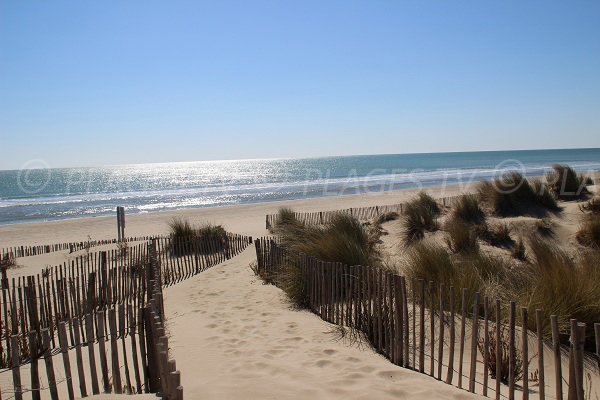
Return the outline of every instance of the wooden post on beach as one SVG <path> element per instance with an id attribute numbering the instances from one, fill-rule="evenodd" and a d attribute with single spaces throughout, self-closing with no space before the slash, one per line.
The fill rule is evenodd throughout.
<path id="1" fill-rule="evenodd" d="M 125 240 L 125 211 L 124 207 L 118 205 L 117 210 L 117 239 L 119 243 Z"/>
<path id="2" fill-rule="evenodd" d="M 515 396 L 515 381 L 516 359 L 515 336 L 516 310 L 516 305 L 514 301 L 510 301 L 509 318 L 509 383 L 509 400 L 514 400 Z"/>
<path id="3" fill-rule="evenodd" d="M 562 375 L 561 354 L 559 332 L 558 323 L 558 319 L 556 315 L 551 315 L 551 323 L 552 335 L 553 349 L 555 365 L 555 377 L 556 393 L 555 398 L 558 400 L 563 400 Z"/>
<path id="4" fill-rule="evenodd" d="M 463 287 L 462 292 L 461 327 L 460 335 L 459 352 L 459 359 L 458 382 L 458 387 L 462 389 L 463 364 L 464 358 L 465 335 L 466 331 L 466 324 L 467 302 L 467 289 Z"/>
<path id="5" fill-rule="evenodd" d="M 543 338 L 542 321 L 543 319 L 542 314 L 542 310 L 536 308 L 536 321 L 538 352 L 538 369 L 539 373 L 538 377 L 539 385 L 539 400 L 545 400 L 545 391 L 544 354 L 543 355 L 544 347 Z"/>
<path id="6" fill-rule="evenodd" d="M 472 322 L 471 341 L 471 354 L 469 382 L 469 391 L 474 394 L 475 391 L 475 380 L 477 360 L 478 329 L 479 320 L 478 316 L 479 298 L 479 292 L 476 292 L 474 297 L 473 308 Z"/>
<path id="7" fill-rule="evenodd" d="M 523 374 L 522 383 L 523 381 L 522 389 L 523 395 L 522 400 L 528 400 L 529 398 L 528 365 L 529 367 L 528 348 L 528 311 L 526 307 L 521 307 L 521 318 L 522 324 L 521 328 L 522 338 L 522 352 Z"/>

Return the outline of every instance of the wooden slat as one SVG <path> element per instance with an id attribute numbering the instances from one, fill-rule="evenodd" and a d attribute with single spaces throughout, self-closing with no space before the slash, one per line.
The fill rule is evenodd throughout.
<path id="1" fill-rule="evenodd" d="M 523 384 L 522 389 L 523 393 L 522 398 L 524 400 L 529 400 L 529 388 L 528 375 L 529 371 L 528 340 L 528 311 L 526 307 L 521 307 L 521 334 L 522 332 L 521 346 L 523 369 L 523 376 L 522 380 Z"/>
<path id="2" fill-rule="evenodd" d="M 508 383 L 509 387 L 509 400 L 514 400 L 515 396 L 515 381 L 516 359 L 515 333 L 516 315 L 516 305 L 514 301 L 510 301 L 509 318 L 509 379 Z"/>
<path id="3" fill-rule="evenodd" d="M 446 381 L 447 384 L 452 384 L 453 377 L 454 373 L 454 364 L 455 342 L 455 322 L 454 299 L 454 287 L 450 285 L 449 292 L 449 301 L 450 317 L 450 321 L 449 350 L 448 365 Z"/>
<path id="4" fill-rule="evenodd" d="M 496 387 L 495 385 L 496 393 L 496 400 L 500 400 L 501 390 L 501 380 L 502 358 L 502 348 L 500 344 L 501 330 L 501 303 L 499 299 L 496 299 L 496 328 L 495 332 L 496 348 L 496 369 L 495 373 L 496 379 Z"/>
<path id="5" fill-rule="evenodd" d="M 83 398 L 87 397 L 87 389 L 86 385 L 85 372 L 83 364 L 82 352 L 81 348 L 80 325 L 79 320 L 76 316 L 72 321 L 74 325 L 76 358 L 77 367 L 79 384 L 81 397 Z"/>
<path id="6" fill-rule="evenodd" d="M 545 373 L 544 354 L 543 331 L 543 321 L 542 310 L 536 308 L 536 322 L 537 336 L 538 358 L 538 371 L 539 393 L 539 400 L 545 400 Z"/>
<path id="7" fill-rule="evenodd" d="M 477 362 L 477 358 L 478 330 L 479 320 L 478 315 L 479 303 L 479 299 L 480 293 L 476 292 L 474 296 L 473 304 L 472 321 L 471 342 L 470 357 L 471 355 L 470 364 L 469 387 L 469 391 L 474 394 L 475 391 L 475 383 Z"/>
<path id="8" fill-rule="evenodd" d="M 464 357 L 465 336 L 466 330 L 466 324 L 467 302 L 467 289 L 463 287 L 462 292 L 462 298 L 461 321 L 461 325 L 459 347 L 459 358 L 458 381 L 458 387 L 462 388 L 463 369 Z"/>
<path id="9" fill-rule="evenodd" d="M 440 330 L 438 342 L 438 362 L 437 379 L 442 380 L 443 359 L 444 351 L 444 343 L 445 337 L 444 333 L 445 323 L 444 317 L 445 309 L 444 299 L 445 295 L 445 286 L 443 283 L 440 285 L 439 296 L 439 330 Z"/>
<path id="10" fill-rule="evenodd" d="M 558 319 L 556 315 L 551 315 L 551 324 L 553 347 L 554 358 L 555 372 L 555 398 L 558 400 L 563 400 L 562 377 L 561 353 L 559 332 L 558 323 Z"/>
<path id="11" fill-rule="evenodd" d="M 86 314 L 86 333 L 87 337 L 88 357 L 90 366 L 90 370 L 92 386 L 92 394 L 99 394 L 100 392 L 96 365 L 96 361 L 94 345 L 95 338 L 94 331 L 94 319 L 92 314 Z"/>
<path id="12" fill-rule="evenodd" d="M 60 321 L 58 327 L 59 343 L 61 350 L 68 392 L 69 399 L 72 400 L 75 398 L 73 386 L 72 376 L 70 362 L 68 352 L 68 346 L 66 329 L 66 325 L 64 321 Z"/>
<path id="13" fill-rule="evenodd" d="M 23 400 L 23 389 L 21 380 L 20 365 L 20 350 L 18 342 L 18 335 L 11 335 L 11 364 L 13 380 L 14 396 L 16 400 Z"/>
<path id="14" fill-rule="evenodd" d="M 111 386 L 109 378 L 107 357 L 106 356 L 106 351 L 105 342 L 106 338 L 105 333 L 105 322 L 104 311 L 99 311 L 97 314 L 98 336 L 99 354 L 101 367 L 101 371 L 103 383 L 103 388 L 105 393 L 111 393 Z"/>
<path id="15" fill-rule="evenodd" d="M 51 352 L 50 347 L 50 338 L 48 329 L 44 328 L 46 329 L 42 329 L 42 333 L 44 349 L 44 360 L 45 362 L 49 388 L 52 400 L 57 400 L 59 399 L 56 385 L 56 381 Z"/>

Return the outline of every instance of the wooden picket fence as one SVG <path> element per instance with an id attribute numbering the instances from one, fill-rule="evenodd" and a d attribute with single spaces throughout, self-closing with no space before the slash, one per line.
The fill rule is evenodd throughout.
<path id="1" fill-rule="evenodd" d="M 466 289 L 448 287 L 439 282 L 413 281 L 384 269 L 366 266 L 354 266 L 321 261 L 304 254 L 290 254 L 272 238 L 256 239 L 257 272 L 265 281 L 281 286 L 283 274 L 290 273 L 285 269 L 294 268 L 306 297 L 305 306 L 326 321 L 350 328 L 364 335 L 376 350 L 397 365 L 427 374 L 441 381 L 487 396 L 493 392 L 496 399 L 503 397 L 514 400 L 519 390 L 523 399 L 529 399 L 531 395 L 541 399 L 547 398 L 581 400 L 594 397 L 584 391 L 586 384 L 584 377 L 595 376 L 597 384 L 600 365 L 600 324 L 594 324 L 596 355 L 584 351 L 586 335 L 585 324 L 570 320 L 570 348 L 562 348 L 557 316 L 551 316 L 550 321 L 544 321 L 541 310 L 535 310 L 536 332 L 529 331 L 527 308 L 521 308 L 519 319 L 515 302 L 504 304 L 500 301 L 482 297 L 477 292 L 470 296 Z M 545 342 L 542 329 L 545 323 L 549 323 L 552 329 L 551 355 L 554 366 L 553 378 L 547 379 L 550 368 L 544 361 Z M 589 362 L 593 357 L 599 364 L 595 367 Z M 492 384 L 489 377 L 502 376 Z M 530 361 L 533 354 L 537 360 L 537 366 Z M 496 346 L 496 338 L 500 338 L 501 346 Z M 567 358 L 563 353 L 568 354 L 568 363 L 563 367 Z M 518 378 L 520 367 L 523 377 Z M 568 390 L 562 389 L 565 381 Z"/>
<path id="2" fill-rule="evenodd" d="M 0 260 L 10 259 L 33 256 L 55 252 L 68 250 L 70 253 L 82 250 L 88 250 L 94 247 L 119 243 L 116 239 L 107 239 L 105 240 L 95 240 L 75 242 L 68 242 L 52 244 L 27 246 L 14 246 L 0 249 Z M 122 241 L 129 243 L 133 242 L 148 241 L 158 237 L 159 236 L 142 236 L 140 237 L 132 237 L 126 238 Z"/>
<path id="3" fill-rule="evenodd" d="M 180 385 L 180 372 L 176 370 L 176 362 L 169 358 L 168 340 L 164 332 L 164 308 L 162 296 L 161 271 L 155 240 L 147 246 L 147 262 L 141 275 L 144 289 L 138 303 L 134 303 L 125 298 L 118 304 L 109 304 L 109 308 L 92 311 L 93 306 L 81 318 L 77 314 L 69 321 L 59 321 L 57 325 L 59 348 L 52 350 L 50 330 L 42 320 L 35 320 L 36 309 L 32 307 L 29 316 L 35 329 L 30 330 L 26 336 L 17 334 L 10 335 L 11 350 L 10 369 L 0 370 L 0 374 L 11 373 L 13 392 L 0 388 L 0 396 L 9 394 L 17 400 L 22 400 L 25 393 L 30 393 L 33 400 L 49 397 L 53 400 L 59 399 L 64 392 L 70 400 L 75 398 L 75 387 L 79 388 L 80 397 L 86 397 L 90 394 L 108 393 L 157 393 L 164 399 L 176 400 L 183 399 L 183 389 Z M 60 353 L 63 366 L 62 380 L 56 379 L 60 370 L 55 364 Z M 69 344 L 67 333 L 67 324 L 73 325 L 74 340 Z M 74 353 L 76 361 L 76 374 L 72 370 L 70 356 Z M 26 360 L 18 351 L 27 348 L 29 352 Z M 32 296 L 28 305 L 35 306 L 37 296 Z M 39 362 L 43 358 L 46 371 L 40 369 Z M 91 393 L 88 387 L 88 381 L 91 385 Z M 31 377 L 27 385 L 27 376 Z"/>
<path id="4" fill-rule="evenodd" d="M 405 207 L 406 203 L 398 203 L 398 204 L 378 206 L 374 206 L 354 208 L 349 208 L 329 211 L 309 212 L 293 212 L 298 221 L 307 225 L 321 225 L 330 223 L 337 214 L 342 213 L 353 216 L 360 221 L 369 221 L 377 219 L 380 216 L 389 213 L 393 213 L 402 214 Z M 272 230 L 279 218 L 279 214 L 267 214 L 265 220 L 266 229 Z M 452 196 L 437 198 L 436 200 L 444 206 L 452 206 L 461 195 Z"/>
<path id="5" fill-rule="evenodd" d="M 30 350 L 26 340 L 32 331 L 39 332 L 43 329 L 48 329 L 51 350 L 60 348 L 58 327 L 62 321 L 66 324 L 70 346 L 75 346 L 78 334 L 85 342 L 87 333 L 84 327 L 86 315 L 102 314 L 107 327 L 108 310 L 119 307 L 124 304 L 130 304 L 132 309 L 123 307 L 124 320 L 130 320 L 132 311 L 135 315 L 142 306 L 148 289 L 146 276 L 149 266 L 150 255 L 147 243 L 141 243 L 134 246 L 80 255 L 68 263 L 49 268 L 34 276 L 12 278 L 9 283 L 8 271 L 3 270 L 2 287 L 2 296 L 0 300 L 0 365 L 7 366 L 12 364 L 14 357 L 20 362 L 28 362 Z M 156 247 L 156 256 L 160 271 L 157 281 L 161 288 L 175 284 L 237 255 L 252 243 L 252 239 L 245 236 L 228 233 L 223 238 L 214 239 L 177 240 L 171 237 L 156 238 L 151 241 Z M 16 351 L 12 343 L 13 336 L 20 338 Z M 77 326 L 73 321 L 78 320 Z"/>

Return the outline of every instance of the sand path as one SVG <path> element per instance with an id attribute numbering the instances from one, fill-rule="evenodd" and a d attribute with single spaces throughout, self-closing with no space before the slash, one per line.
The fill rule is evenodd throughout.
<path id="1" fill-rule="evenodd" d="M 283 292 L 272 285 L 265 285 L 253 274 L 248 265 L 256 257 L 252 247 L 239 256 L 175 286 L 165 289 L 165 303 L 172 354 L 182 372 L 182 383 L 186 397 L 209 399 L 346 399 L 463 399 L 479 397 L 406 369 L 397 367 L 367 347 L 340 341 L 330 325 L 309 312 L 292 310 Z"/>

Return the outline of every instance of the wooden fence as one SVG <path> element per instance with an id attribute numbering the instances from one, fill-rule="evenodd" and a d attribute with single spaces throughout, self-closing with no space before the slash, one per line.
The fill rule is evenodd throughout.
<path id="1" fill-rule="evenodd" d="M 77 251 L 89 249 L 99 246 L 119 243 L 116 239 L 108 239 L 104 240 L 99 240 L 75 242 L 69 242 L 53 244 L 26 246 L 14 246 L 0 249 L 0 260 L 34 256 L 54 252 L 67 250 L 71 253 Z M 122 241 L 129 243 L 130 242 L 148 241 L 158 237 L 159 236 L 143 236 L 141 237 L 132 237 L 126 238 Z"/>
<path id="2" fill-rule="evenodd" d="M 160 261 L 153 241 L 147 248 L 148 261 L 142 275 L 145 289 L 139 303 L 124 301 L 108 308 L 86 313 L 82 318 L 75 316 L 69 321 L 61 321 L 57 323 L 59 347 L 52 351 L 50 329 L 41 323 L 25 336 L 15 334 L 10 336 L 11 349 L 10 368 L 0 371 L 0 374 L 11 374 L 12 392 L 0 387 L 0 393 L 21 400 L 25 393 L 30 393 L 33 400 L 49 397 L 53 400 L 66 397 L 74 399 L 77 386 L 80 397 L 86 397 L 90 394 L 109 393 L 158 393 L 164 399 L 178 400 L 183 398 L 183 390 L 180 384 L 180 372 L 176 370 L 176 362 L 169 359 L 168 339 L 165 335 Z M 67 324 L 73 325 L 74 341 L 69 345 L 67 333 Z M 26 365 L 18 349 L 28 348 L 29 352 Z M 56 365 L 60 353 L 64 374 Z M 76 359 L 76 372 L 72 371 L 71 357 Z M 39 362 L 43 358 L 46 370 L 40 369 Z M 4 377 L 0 376 L 0 382 L 8 381 Z M 30 318 L 37 310 L 33 309 Z"/>
<path id="3" fill-rule="evenodd" d="M 269 237 L 255 240 L 257 259 L 257 273 L 268 282 L 281 286 L 283 274 L 289 274 L 291 269 L 300 277 L 305 306 L 326 321 L 347 327 L 363 334 L 378 352 L 397 365 L 427 374 L 439 380 L 486 396 L 493 394 L 497 400 L 505 396 L 513 400 L 519 391 L 523 400 L 532 397 L 577 400 L 594 397 L 586 389 L 593 380 L 598 384 L 598 372 L 589 360 L 594 356 L 600 369 L 600 324 L 594 324 L 596 354 L 585 354 L 585 325 L 571 319 L 570 332 L 570 346 L 567 350 L 561 346 L 561 337 L 556 316 L 551 316 L 550 321 L 543 321 L 541 310 L 529 317 L 526 308 L 521 308 L 518 314 L 515 302 L 504 304 L 500 301 L 481 297 L 478 292 L 469 297 L 466 289 L 448 287 L 438 282 L 413 281 L 384 269 L 365 266 L 350 266 L 339 263 L 324 262 L 303 254 L 290 254 Z M 552 327 L 552 343 L 546 346 L 541 330 L 546 322 Z M 528 317 L 535 320 L 536 332 L 528 331 Z M 544 357 L 551 358 L 550 365 L 554 365 L 554 373 L 547 375 L 551 368 L 545 364 Z M 502 377 L 492 384 L 489 377 Z M 588 385 L 584 377 L 592 377 Z"/>
<path id="4" fill-rule="evenodd" d="M 134 312 L 142 306 L 147 290 L 145 276 L 149 263 L 147 244 L 143 243 L 126 249 L 122 248 L 80 255 L 68 263 L 46 269 L 34 276 L 13 278 L 9 283 L 7 270 L 3 271 L 2 294 L 0 301 L 0 367 L 10 365 L 12 354 L 12 336 L 20 337 L 18 352 L 20 362 L 28 362 L 29 349 L 25 340 L 31 332 L 48 329 L 52 349 L 58 348 L 57 329 L 60 322 L 66 322 L 70 346 L 74 345 L 77 333 L 85 340 L 87 335 L 83 325 L 86 315 L 102 312 L 106 322 L 107 310 L 118 307 L 123 304 L 131 304 Z M 216 239 L 177 240 L 170 237 L 154 239 L 161 273 L 158 283 L 162 287 L 169 286 L 188 278 L 240 253 L 252 242 L 250 237 L 228 233 L 223 237 Z M 130 318 L 127 306 L 124 310 L 126 321 Z M 79 321 L 79 333 L 73 322 L 74 318 Z"/>
<path id="5" fill-rule="evenodd" d="M 379 206 L 375 206 L 355 208 L 349 208 L 329 211 L 311 212 L 295 212 L 294 214 L 297 220 L 308 225 L 320 225 L 330 223 L 334 216 L 340 213 L 348 214 L 355 217 L 361 221 L 368 221 L 373 220 L 384 214 L 392 213 L 402 214 L 406 203 L 398 203 L 398 204 Z M 463 195 L 443 197 L 435 199 L 444 206 L 451 206 L 459 198 Z M 279 214 L 268 214 L 265 221 L 266 229 L 271 230 L 277 222 Z"/>

